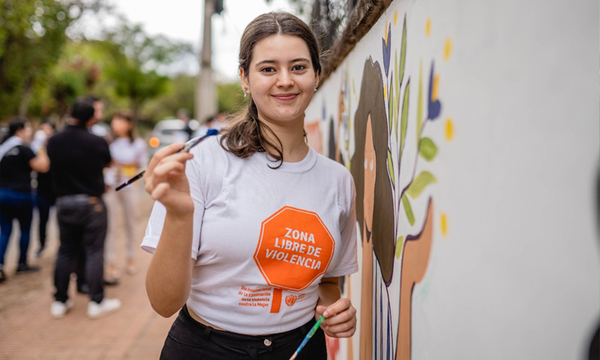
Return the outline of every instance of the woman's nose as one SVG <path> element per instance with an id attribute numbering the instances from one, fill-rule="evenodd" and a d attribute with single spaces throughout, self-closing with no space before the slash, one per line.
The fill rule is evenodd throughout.
<path id="1" fill-rule="evenodd" d="M 282 87 L 293 86 L 293 84 L 294 84 L 289 72 L 287 71 L 282 71 L 278 73 L 277 85 Z"/>

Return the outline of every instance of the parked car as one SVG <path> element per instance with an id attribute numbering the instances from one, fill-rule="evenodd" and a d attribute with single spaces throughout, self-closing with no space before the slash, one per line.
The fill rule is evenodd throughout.
<path id="1" fill-rule="evenodd" d="M 157 122 L 152 131 L 151 136 L 148 141 L 149 155 L 150 157 L 157 151 L 164 147 L 176 142 L 185 142 L 189 139 L 189 135 L 185 130 L 185 122 L 179 119 L 167 119 Z M 196 120 L 190 120 L 189 125 L 192 130 L 195 130 L 199 125 Z"/>

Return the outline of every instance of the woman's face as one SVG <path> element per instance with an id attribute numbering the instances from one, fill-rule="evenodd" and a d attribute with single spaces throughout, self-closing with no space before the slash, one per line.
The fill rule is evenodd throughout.
<path id="1" fill-rule="evenodd" d="M 299 37 L 295 36 L 278 34 L 267 37 L 257 42 L 253 50 L 253 57 L 247 74 L 242 74 L 241 79 L 242 87 L 248 89 L 257 107 L 259 118 L 270 125 L 279 126 L 286 126 L 290 124 L 303 124 L 304 112 L 311 101 L 318 78 L 313 66 L 307 44 Z"/>
<path id="2" fill-rule="evenodd" d="M 366 127 L 364 157 L 364 196 L 363 200 L 364 216 L 364 221 L 367 228 L 371 231 L 373 230 L 372 225 L 373 220 L 376 172 L 376 155 L 374 147 L 372 129 L 371 115 L 369 113 Z"/>
<path id="3" fill-rule="evenodd" d="M 131 125 L 127 120 L 120 117 L 114 117 L 111 122 L 111 127 L 112 131 L 116 137 L 125 137 L 128 135 L 128 131 L 130 130 Z"/>

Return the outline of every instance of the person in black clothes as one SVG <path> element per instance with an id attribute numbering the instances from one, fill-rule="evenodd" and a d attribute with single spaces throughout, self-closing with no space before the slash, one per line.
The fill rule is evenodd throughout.
<path id="1" fill-rule="evenodd" d="M 31 182 L 31 175 L 32 169 L 41 173 L 49 171 L 49 159 L 42 150 L 37 155 L 27 146 L 33 133 L 31 125 L 26 120 L 18 119 L 11 122 L 7 136 L 0 146 L 0 282 L 6 281 L 6 274 L 3 268 L 5 254 L 12 231 L 13 220 L 17 219 L 20 226 L 20 239 L 19 243 L 20 253 L 17 273 L 37 271 L 38 267 L 27 265 L 27 254 L 30 241 L 30 231 L 33 208 L 33 196 Z"/>
<path id="2" fill-rule="evenodd" d="M 103 170 L 111 161 L 108 143 L 103 139 L 87 131 L 93 123 L 94 108 L 92 100 L 88 98 L 79 98 L 74 103 L 71 110 L 69 124 L 63 131 L 50 138 L 47 145 L 47 151 L 50 159 L 53 190 L 56 197 L 57 218 L 60 234 L 60 245 L 55 267 L 54 284 L 56 288 L 55 299 L 51 307 L 51 313 L 54 318 L 62 318 L 73 305 L 68 296 L 70 274 L 75 271 L 79 255 L 83 249 L 85 256 L 85 274 L 90 300 L 88 304 L 87 315 L 91 318 L 97 318 L 119 309 L 122 303 L 117 299 L 105 298 L 103 281 L 104 265 L 103 253 L 107 227 L 107 212 L 102 196 L 105 189 Z"/>
<path id="3" fill-rule="evenodd" d="M 35 206 L 37 207 L 39 215 L 39 225 L 38 229 L 39 233 L 39 241 L 40 245 L 37 251 L 36 255 L 39 259 L 46 245 L 47 225 L 51 207 L 54 206 L 55 199 L 52 191 L 51 178 L 50 174 L 38 172 L 37 175 L 37 192 L 35 200 Z M 31 149 L 36 153 L 43 151 L 45 152 L 45 147 L 47 140 L 56 132 L 56 124 L 50 119 L 46 119 L 40 126 L 39 130 L 36 131 L 34 135 L 34 139 L 31 144 Z"/>

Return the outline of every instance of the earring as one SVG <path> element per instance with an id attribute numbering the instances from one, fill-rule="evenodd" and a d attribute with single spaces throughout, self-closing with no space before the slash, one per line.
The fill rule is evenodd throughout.
<path id="1" fill-rule="evenodd" d="M 247 88 L 244 87 L 243 89 L 244 91 L 244 95 L 243 95 L 245 99 L 247 96 Z"/>
<path id="2" fill-rule="evenodd" d="M 315 92 L 317 92 L 318 88 L 317 90 L 317 82 L 315 82 L 314 91 Z"/>
<path id="3" fill-rule="evenodd" d="M 315 86 L 314 91 L 314 92 L 318 92 L 316 91 L 318 90 Z"/>

